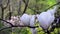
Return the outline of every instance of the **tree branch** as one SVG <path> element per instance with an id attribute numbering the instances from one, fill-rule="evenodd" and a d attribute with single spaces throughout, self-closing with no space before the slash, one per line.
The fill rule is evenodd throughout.
<path id="1" fill-rule="evenodd" d="M 1 17 L 3 20 L 4 16 L 4 9 L 2 4 L 1 3 L 1 8 L 2 12 Z"/>
<path id="2" fill-rule="evenodd" d="M 44 10 L 45 11 L 46 11 L 56 5 L 60 4 L 60 2 L 57 3 Z"/>
<path id="3" fill-rule="evenodd" d="M 2 30 L 14 27 L 24 27 L 35 28 L 40 27 L 38 26 L 28 26 L 24 25 L 26 26 L 20 25 L 14 25 L 9 22 L 5 21 L 7 20 L 0 19 L 0 20 L 5 22 L 11 25 L 10 27 L 4 27 L 0 29 L 1 32 Z"/>
<path id="4" fill-rule="evenodd" d="M 5 22 L 11 25 L 12 26 L 14 25 L 9 22 L 7 22 L 7 21 L 0 18 L 0 20 Z"/>
<path id="5" fill-rule="evenodd" d="M 19 4 L 18 15 L 20 15 L 21 9 L 21 0 L 19 2 Z"/>
<path id="6" fill-rule="evenodd" d="M 32 26 L 34 27 L 30 26 L 24 26 L 20 25 L 16 26 L 15 25 L 8 27 L 4 27 L 0 29 L 1 32 L 2 30 L 14 27 L 26 27 L 33 28 L 37 28 L 39 26 Z"/>
<path id="7" fill-rule="evenodd" d="M 34 11 L 37 11 L 29 7 L 28 8 Z M 22 1 L 26 4 L 25 0 Z"/>
<path id="8" fill-rule="evenodd" d="M 25 1 L 27 2 L 23 2 L 25 3 L 25 7 L 23 13 L 22 13 L 23 15 L 26 11 L 28 6 L 29 0 Z"/>
<path id="9" fill-rule="evenodd" d="M 11 20 L 11 18 L 12 12 L 9 12 L 9 20 Z"/>
<path id="10" fill-rule="evenodd" d="M 2 8 L 6 9 L 10 2 L 10 0 L 8 0 L 7 5 L 4 7 Z"/>
<path id="11" fill-rule="evenodd" d="M 1 4 L 0 2 L 0 6 L 2 11 L 2 16 L 1 17 L 3 20 L 4 16 L 4 10 L 6 9 L 9 3 L 9 0 L 8 1 L 7 5 L 6 6 L 6 7 L 3 7 L 2 0 L 0 0 Z"/>
<path id="12" fill-rule="evenodd" d="M 9 20 L 11 20 L 12 10 L 11 12 L 10 4 L 10 0 L 8 1 L 9 5 Z"/>
<path id="13" fill-rule="evenodd" d="M 21 0 L 25 3 L 26 3 L 25 0 Z"/>

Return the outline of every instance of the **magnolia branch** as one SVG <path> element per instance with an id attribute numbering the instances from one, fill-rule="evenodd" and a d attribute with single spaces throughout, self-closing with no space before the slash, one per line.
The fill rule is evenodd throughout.
<path id="1" fill-rule="evenodd" d="M 1 32 L 2 30 L 14 27 L 25 27 L 32 28 L 36 28 L 40 26 L 28 26 L 18 25 L 14 25 L 9 22 L 5 21 L 7 20 L 0 19 L 0 20 L 5 22 L 11 25 L 12 26 L 6 27 L 4 27 L 0 29 Z"/>

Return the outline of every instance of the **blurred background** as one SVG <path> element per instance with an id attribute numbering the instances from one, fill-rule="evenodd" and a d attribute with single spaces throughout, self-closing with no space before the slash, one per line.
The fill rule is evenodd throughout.
<path id="1" fill-rule="evenodd" d="M 59 2 L 60 2 L 60 0 L 0 0 L 0 17 L 1 19 L 5 19 L 5 20 L 9 19 L 10 15 L 14 16 L 20 16 L 25 13 L 32 15 L 35 14 L 41 14 L 39 13 L 43 12 L 48 8 L 50 9 L 54 7 L 49 8 L 51 6 Z M 26 27 L 25 28 L 21 28 L 15 27 L 13 31 L 12 28 L 9 28 L 2 31 L 0 31 L 0 34 L 31 34 L 30 28 Z M 38 33 L 36 34 L 44 34 L 44 31 L 40 31 L 43 29 L 38 27 L 37 29 Z M 53 34 L 58 34 L 58 30 L 60 30 L 60 28 L 55 28 L 53 32 L 50 33 Z M 55 16 L 59 16 L 60 14 L 60 5 L 60 3 L 58 7 L 59 7 L 57 10 L 56 14 L 55 15 Z M 5 27 L 7 26 L 4 26 L 3 20 L 2 22 L 0 19 L 0 28 Z M 35 26 L 39 25 L 38 22 Z M 10 14 L 10 13 L 11 13 L 12 14 Z"/>

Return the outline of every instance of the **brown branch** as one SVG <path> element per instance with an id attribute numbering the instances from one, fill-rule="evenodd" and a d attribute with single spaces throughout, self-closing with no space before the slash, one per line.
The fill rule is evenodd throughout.
<path id="1" fill-rule="evenodd" d="M 27 7 L 38 14 L 42 12 L 37 12 L 37 11 L 29 7 Z M 22 1 L 26 4 L 25 0 Z M 25 12 L 24 11 L 24 13 L 25 13 Z"/>
<path id="2" fill-rule="evenodd" d="M 46 11 L 56 5 L 60 4 L 60 2 L 57 3 L 44 10 L 45 11 Z"/>
<path id="3" fill-rule="evenodd" d="M 21 0 L 25 3 L 26 3 L 25 0 Z"/>
<path id="4" fill-rule="evenodd" d="M 3 7 L 2 2 L 2 0 L 1 1 L 1 2 L 0 6 L 2 11 L 2 16 L 1 17 L 3 20 L 4 16 L 4 10 L 6 9 L 9 3 L 9 0 L 8 1 L 7 5 L 6 6 L 6 7 Z"/>
<path id="5" fill-rule="evenodd" d="M 27 0 L 25 3 L 25 7 L 23 13 L 22 13 L 23 15 L 26 11 L 28 6 L 29 0 Z"/>
<path id="6" fill-rule="evenodd" d="M 11 25 L 12 26 L 14 25 L 9 22 L 0 18 L 0 20 L 5 22 Z"/>
<path id="7" fill-rule="evenodd" d="M 8 0 L 7 5 L 4 7 L 2 8 L 6 9 L 10 2 L 10 0 Z"/>
<path id="8" fill-rule="evenodd" d="M 19 4 L 18 15 L 20 15 L 21 9 L 21 0 L 19 2 Z"/>
<path id="9" fill-rule="evenodd" d="M 2 20 L 4 16 L 4 9 L 2 4 L 1 3 L 1 8 L 2 12 L 1 16 Z"/>
<path id="10" fill-rule="evenodd" d="M 24 27 L 33 28 L 37 28 L 39 26 L 32 26 L 34 27 L 30 26 L 24 26 L 20 25 L 18 26 L 13 25 L 15 26 L 5 27 L 1 28 L 0 31 L 2 31 L 2 30 L 14 27 Z"/>
<path id="11" fill-rule="evenodd" d="M 11 18 L 12 12 L 9 12 L 9 20 L 11 20 Z"/>
<path id="12" fill-rule="evenodd" d="M 2 0 L 0 0 L 0 7 L 2 3 Z"/>
<path id="13" fill-rule="evenodd" d="M 0 5 L 2 12 L 1 17 L 3 20 L 4 15 L 4 11 L 2 3 L 2 0 L 0 0 Z"/>
<path id="14" fill-rule="evenodd" d="M 9 5 L 9 20 L 11 20 L 11 17 L 12 13 L 10 7 L 10 0 L 8 1 Z"/>

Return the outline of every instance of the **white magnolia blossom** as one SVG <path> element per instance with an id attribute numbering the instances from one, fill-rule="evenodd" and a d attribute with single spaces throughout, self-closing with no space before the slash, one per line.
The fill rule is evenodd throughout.
<path id="1" fill-rule="evenodd" d="M 39 15 L 37 17 L 38 20 L 40 25 L 43 29 L 47 30 L 48 28 L 54 20 L 55 19 L 54 14 L 56 11 L 57 6 L 55 6 L 54 9 L 47 10 L 47 12 L 43 12 Z"/>
<path id="2" fill-rule="evenodd" d="M 34 15 L 23 14 L 21 18 L 20 16 L 21 23 L 25 24 L 23 25 L 32 26 L 33 27 L 35 24 L 35 20 L 36 16 Z M 31 29 L 32 34 L 36 34 L 37 31 L 36 28 L 32 28 Z"/>
<path id="3" fill-rule="evenodd" d="M 24 14 L 20 17 L 20 21 L 25 25 L 29 25 L 30 20 L 30 16 L 28 14 Z"/>
<path id="4" fill-rule="evenodd" d="M 30 19 L 30 26 L 34 26 L 35 24 L 35 15 L 32 15 Z"/>
<path id="5" fill-rule="evenodd" d="M 30 26 L 34 26 L 35 24 L 35 20 L 36 16 L 34 15 L 32 15 L 30 21 Z M 31 28 L 30 27 L 32 34 L 37 34 L 37 32 L 36 28 Z"/>

